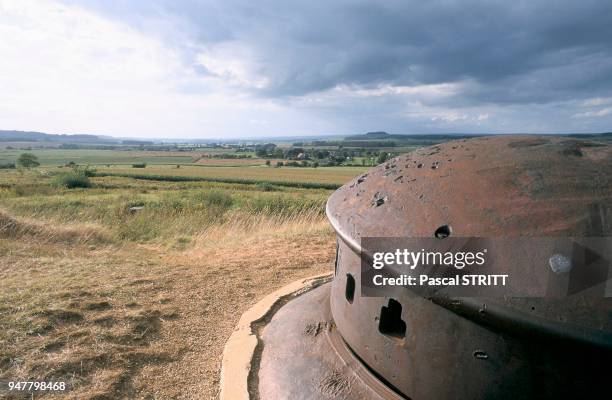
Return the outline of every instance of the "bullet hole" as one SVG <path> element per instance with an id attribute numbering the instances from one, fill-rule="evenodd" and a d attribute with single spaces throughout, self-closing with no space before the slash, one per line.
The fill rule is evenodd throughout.
<path id="1" fill-rule="evenodd" d="M 423 166 L 422 162 L 421 164 L 420 162 L 417 166 L 417 168 L 422 168 Z"/>
<path id="2" fill-rule="evenodd" d="M 355 285 L 355 281 L 354 277 L 350 274 L 346 274 L 346 283 L 345 296 L 347 301 L 352 304 L 354 299 Z"/>
<path id="3" fill-rule="evenodd" d="M 374 196 L 372 203 L 372 204 L 374 207 L 378 207 L 382 205 L 387 201 L 388 197 L 379 192 L 377 192 Z"/>
<path id="4" fill-rule="evenodd" d="M 448 225 L 443 225 L 436 229 L 436 230 L 434 234 L 435 237 L 441 239 L 445 238 L 451 235 L 452 230 L 450 226 Z"/>
<path id="5" fill-rule="evenodd" d="M 364 182 L 366 179 L 368 175 L 369 174 L 364 174 L 359 177 L 358 177 L 356 181 L 350 185 L 351 188 L 355 187 L 355 186 L 360 184 Z"/>
<path id="6" fill-rule="evenodd" d="M 393 299 L 389 299 L 388 305 L 381 308 L 379 324 L 379 332 L 385 335 L 401 339 L 405 338 L 406 332 L 406 323 L 401 319 L 402 307 L 400 303 Z"/>
<path id="7" fill-rule="evenodd" d="M 480 350 L 475 350 L 473 353 L 474 358 L 479 359 L 485 360 L 489 358 L 489 356 L 484 351 Z"/>

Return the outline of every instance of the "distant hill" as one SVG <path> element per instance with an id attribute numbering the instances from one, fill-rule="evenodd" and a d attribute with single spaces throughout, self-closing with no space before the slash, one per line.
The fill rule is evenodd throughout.
<path id="1" fill-rule="evenodd" d="M 599 138 L 608 140 L 612 139 L 612 132 L 605 132 L 603 133 L 594 133 L 574 134 L 568 134 L 567 136 L 571 137 L 580 138 Z"/>
<path id="2" fill-rule="evenodd" d="M 383 131 L 378 131 L 374 132 L 367 132 L 364 136 L 368 139 L 384 139 L 391 138 L 393 135 Z M 349 139 L 350 141 L 350 137 L 346 139 Z"/>
<path id="3" fill-rule="evenodd" d="M 84 134 L 67 135 L 65 134 L 49 134 L 40 132 L 32 131 L 0 130 L 0 142 L 51 142 L 74 143 L 118 143 L 119 140 L 105 136 L 101 136 Z"/>
<path id="4" fill-rule="evenodd" d="M 397 141 L 420 140 L 447 140 L 468 138 L 480 136 L 486 136 L 483 134 L 409 134 L 392 134 L 382 131 L 377 131 L 358 135 L 353 135 L 345 137 L 345 140 L 355 141 L 356 140 L 393 140 Z"/>

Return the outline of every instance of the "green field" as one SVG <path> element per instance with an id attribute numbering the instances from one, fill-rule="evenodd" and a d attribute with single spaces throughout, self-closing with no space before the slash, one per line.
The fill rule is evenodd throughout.
<path id="1" fill-rule="evenodd" d="M 309 167 L 235 166 L 214 166 L 187 164 L 154 164 L 149 162 L 175 158 L 159 156 L 157 152 L 132 152 L 93 150 L 52 150 L 34 151 L 42 165 L 29 170 L 13 169 L 0 169 L 0 207 L 16 216 L 60 223 L 71 222 L 101 224 L 112 230 L 118 226 L 126 228 L 131 220 L 147 225 L 158 224 L 148 229 L 141 225 L 142 232 L 136 236 L 155 237 L 155 233 L 149 234 L 145 231 L 156 232 L 166 225 L 172 225 L 186 217 L 183 228 L 191 232 L 190 222 L 210 217 L 210 209 L 219 211 L 213 200 L 207 199 L 209 195 L 236 210 L 246 210 L 257 213 L 263 210 L 273 210 L 292 213 L 304 209 L 316 208 L 322 213 L 326 197 L 335 189 L 363 172 L 365 167 Z M 68 160 L 89 166 L 87 187 L 69 189 L 63 186 L 62 179 L 83 171 L 83 166 L 76 169 L 64 165 Z M 129 205 L 148 205 L 137 219 L 128 216 L 118 224 L 115 220 L 116 212 L 124 213 Z M 123 161 L 137 162 L 147 162 L 146 168 L 139 168 L 111 162 Z M 203 203 L 215 206 L 201 208 Z M 200 220 L 199 227 L 206 225 Z"/>
<path id="2" fill-rule="evenodd" d="M 178 168 L 171 166 L 153 165 L 145 168 L 105 167 L 96 168 L 98 172 L 102 174 L 139 175 L 161 176 L 159 177 L 205 178 L 235 180 L 251 180 L 259 182 L 282 182 L 305 183 L 318 183 L 342 185 L 365 170 L 363 167 L 327 167 L 323 168 L 263 167 L 215 167 L 193 166 L 182 166 Z"/>
<path id="3" fill-rule="evenodd" d="M 135 151 L 107 150 L 79 149 L 45 149 L 23 150 L 12 150 L 0 149 L 0 164 L 15 162 L 21 153 L 27 152 L 34 154 L 43 166 L 64 165 L 72 161 L 77 164 L 127 164 L 136 163 L 165 164 L 178 164 L 191 163 L 201 155 L 201 153 L 189 152 L 157 152 Z"/>
<path id="4" fill-rule="evenodd" d="M 41 165 L 36 170 L 39 174 L 52 176 L 72 170 L 65 165 L 72 162 L 78 165 L 90 166 L 98 176 L 113 176 L 149 180 L 172 181 L 207 181 L 231 183 L 259 184 L 268 183 L 283 186 L 305 187 L 335 189 L 364 171 L 367 167 L 359 166 L 327 167 L 277 167 L 265 165 L 265 160 L 256 158 L 238 159 L 223 159 L 204 156 L 210 152 L 184 152 L 98 150 L 82 149 L 78 150 L 56 149 L 37 149 L 29 152 L 36 156 Z M 0 164 L 14 163 L 25 150 L 0 150 Z M 9 170 L 0 170 L 0 184 L 8 184 L 16 178 Z M 146 168 L 134 168 L 132 164 L 146 164 Z M 277 163 L 273 160 L 272 165 Z"/>

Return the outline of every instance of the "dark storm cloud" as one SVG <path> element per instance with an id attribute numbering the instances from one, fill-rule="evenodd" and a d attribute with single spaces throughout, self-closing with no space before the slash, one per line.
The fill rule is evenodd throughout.
<path id="1" fill-rule="evenodd" d="M 339 85 L 356 85 L 367 88 L 383 84 L 409 86 L 427 84 L 466 82 L 465 90 L 449 101 L 463 105 L 543 103 L 611 95 L 612 89 L 612 2 L 604 1 L 294 1 L 275 0 L 255 1 L 160 1 L 145 2 L 88 2 L 84 4 L 125 19 L 136 26 L 146 26 L 145 21 L 172 16 L 181 28 L 182 35 L 165 38 L 194 57 L 200 49 L 228 42 L 240 43 L 249 48 L 256 61 L 256 72 L 269 80 L 265 87 L 254 90 L 262 95 L 271 97 L 300 96 L 333 88 Z M 192 41 L 190 46 L 184 46 L 188 39 Z"/>

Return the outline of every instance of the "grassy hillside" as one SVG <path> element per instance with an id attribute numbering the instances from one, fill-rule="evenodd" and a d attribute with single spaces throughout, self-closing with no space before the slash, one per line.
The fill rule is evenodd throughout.
<path id="1" fill-rule="evenodd" d="M 117 176 L 95 176 L 88 178 L 90 187 L 70 189 L 56 185 L 56 174 L 70 168 L 44 167 L 30 171 L 0 170 L 0 379 L 46 380 L 65 381 L 70 388 L 67 399 L 162 398 L 216 398 L 222 348 L 242 312 L 271 291 L 291 281 L 333 269 L 335 238 L 323 215 L 324 204 L 332 190 L 278 186 L 266 183 L 248 184 L 196 181 L 143 180 Z M 316 184 L 342 184 L 361 170 L 348 168 L 180 167 L 147 166 L 143 169 L 112 167 L 112 172 L 209 177 L 248 177 L 289 182 L 293 179 Z"/>

